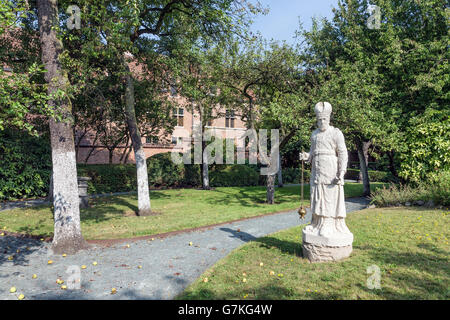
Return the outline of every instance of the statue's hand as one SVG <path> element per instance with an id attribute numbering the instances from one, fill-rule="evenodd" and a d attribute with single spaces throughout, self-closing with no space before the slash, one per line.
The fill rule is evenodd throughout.
<path id="1" fill-rule="evenodd" d="M 299 158 L 300 162 L 302 160 L 307 161 L 309 157 L 309 153 L 304 152 L 300 152 L 299 154 Z"/>
<path id="2" fill-rule="evenodd" d="M 338 176 L 334 179 L 334 183 L 338 185 L 342 185 L 343 186 L 345 184 L 344 179 L 344 174 L 346 173 L 340 173 L 339 176 Z"/>

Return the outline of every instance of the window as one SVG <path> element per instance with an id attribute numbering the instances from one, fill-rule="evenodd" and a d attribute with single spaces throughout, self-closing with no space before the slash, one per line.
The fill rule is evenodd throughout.
<path id="1" fill-rule="evenodd" d="M 172 144 L 176 145 L 178 145 L 176 144 L 181 145 L 183 141 L 183 138 L 181 137 L 172 136 Z"/>
<path id="2" fill-rule="evenodd" d="M 146 143 L 149 144 L 158 144 L 159 142 L 159 138 L 156 136 L 146 136 Z"/>
<path id="3" fill-rule="evenodd" d="M 235 119 L 234 110 L 226 110 L 225 125 L 228 128 L 234 128 L 235 126 Z"/>
<path id="4" fill-rule="evenodd" d="M 182 108 L 174 108 L 173 111 L 173 115 L 177 120 L 176 126 L 184 127 L 184 109 Z"/>
<path id="5" fill-rule="evenodd" d="M 171 85 L 170 87 L 171 95 L 172 97 L 176 97 L 177 95 L 177 87 L 175 85 Z"/>

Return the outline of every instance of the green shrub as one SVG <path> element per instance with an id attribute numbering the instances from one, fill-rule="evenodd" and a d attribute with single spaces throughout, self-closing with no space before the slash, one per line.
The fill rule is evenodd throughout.
<path id="1" fill-rule="evenodd" d="M 396 182 L 396 180 L 394 176 L 389 172 L 382 171 L 368 170 L 369 176 L 369 180 L 372 182 Z M 349 168 L 346 173 L 345 175 L 345 179 L 354 180 L 359 180 L 359 176 L 360 170 L 358 169 L 353 169 Z"/>
<path id="2" fill-rule="evenodd" d="M 448 109 L 437 110 L 431 107 L 427 107 L 422 115 L 410 118 L 405 137 L 405 143 L 406 150 L 400 153 L 400 163 L 399 176 L 410 182 L 418 184 L 440 174 L 440 172 L 446 171 L 450 171 L 450 119 Z"/>
<path id="3" fill-rule="evenodd" d="M 437 174 L 430 179 L 430 184 L 432 199 L 436 204 L 441 204 L 445 206 L 450 206 L 450 170 L 445 170 L 447 171 L 442 171 Z"/>
<path id="4" fill-rule="evenodd" d="M 147 159 L 147 165 L 148 173 L 149 185 L 155 187 L 180 187 L 184 185 L 185 167 L 183 163 L 177 164 L 172 161 L 171 153 L 169 152 L 167 153 L 163 153 L 157 154 Z"/>
<path id="5" fill-rule="evenodd" d="M 283 184 L 299 184 L 301 179 L 301 173 L 300 168 L 282 168 L 282 176 Z M 266 186 L 267 176 L 263 175 L 260 174 L 260 168 L 256 168 L 258 169 L 255 169 L 259 176 L 258 185 Z M 304 181 L 305 183 L 309 183 L 310 174 L 309 170 L 305 169 L 304 172 Z M 278 174 L 276 176 L 275 183 L 277 186 L 278 182 Z"/>
<path id="6" fill-rule="evenodd" d="M 418 200 L 427 201 L 428 197 L 428 193 L 427 190 L 421 187 L 413 187 L 409 185 L 398 185 L 392 184 L 388 187 L 384 187 L 376 190 L 372 193 L 372 203 L 380 207 L 391 206 L 393 205 L 404 204 L 407 202 L 413 203 L 413 202 Z"/>
<path id="7" fill-rule="evenodd" d="M 259 174 L 252 168 L 246 165 L 241 165 L 237 164 L 235 165 L 227 165 L 223 167 L 217 167 L 209 173 L 210 175 L 210 185 L 213 187 L 244 186 L 254 186 L 258 185 Z"/>
<path id="8" fill-rule="evenodd" d="M 375 182 L 395 182 L 398 180 L 389 172 L 381 171 L 369 170 L 368 172 L 370 181 Z"/>
<path id="9" fill-rule="evenodd" d="M 187 187 L 198 187 L 202 185 L 201 180 L 201 169 L 199 165 L 197 164 L 188 164 L 184 165 L 184 185 Z"/>
<path id="10" fill-rule="evenodd" d="M 136 173 L 136 168 L 134 164 L 88 164 L 90 165 L 77 164 L 78 176 L 86 176 L 92 178 L 88 183 L 88 193 L 94 194 L 136 191 L 137 186 Z"/>
<path id="11" fill-rule="evenodd" d="M 345 179 L 354 180 L 359 180 L 359 174 L 360 170 L 358 169 L 354 169 L 348 168 L 346 173 L 345 175 Z"/>
<path id="12" fill-rule="evenodd" d="M 437 205 L 450 206 L 450 171 L 443 171 L 429 180 L 416 185 L 399 185 L 391 184 L 388 188 L 384 187 L 376 190 L 372 193 L 372 203 L 378 206 L 390 206 L 400 204 L 404 204 L 407 202 L 413 203 L 420 200 L 425 202 L 432 201 Z"/>
<path id="13" fill-rule="evenodd" d="M 46 196 L 48 192 L 51 170 L 51 150 L 48 138 L 32 136 L 28 132 L 16 130 L 8 129 L 0 132 L 0 201 L 5 200 L 12 200 Z"/>

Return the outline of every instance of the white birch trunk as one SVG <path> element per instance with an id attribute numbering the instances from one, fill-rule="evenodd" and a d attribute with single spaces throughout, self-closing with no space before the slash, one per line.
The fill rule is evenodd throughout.
<path id="1" fill-rule="evenodd" d="M 81 234 L 77 174 L 73 128 L 73 120 L 71 112 L 71 105 L 68 99 L 63 98 L 59 100 L 49 100 L 49 105 L 62 115 L 62 121 L 58 122 L 50 118 L 49 122 L 51 139 L 52 159 L 53 198 L 54 212 L 54 235 L 52 245 L 53 253 L 63 253 L 72 254 L 85 247 L 86 244 Z M 42 61 L 46 69 L 45 79 L 48 84 L 48 95 L 54 94 L 58 89 L 65 90 L 69 84 L 67 75 L 61 67 L 59 56 L 63 49 L 62 44 L 57 37 L 56 30 L 51 26 L 58 26 L 58 8 L 56 0 L 41 0 L 37 1 L 38 9 L 38 18 L 42 56 Z"/>
<path id="2" fill-rule="evenodd" d="M 279 168 L 278 173 L 278 187 L 283 187 L 282 170 L 281 160 L 281 156 L 279 152 L 278 157 Z"/>
<path id="3" fill-rule="evenodd" d="M 146 216 L 151 214 L 150 193 L 149 195 L 148 174 L 145 154 L 141 139 L 140 133 L 137 125 L 137 121 L 135 111 L 134 86 L 133 79 L 125 57 L 124 58 L 124 64 L 125 68 L 128 73 L 126 77 L 125 104 L 125 111 L 127 126 L 128 124 L 129 135 L 131 139 L 136 161 L 137 182 L 138 200 L 138 216 Z"/>

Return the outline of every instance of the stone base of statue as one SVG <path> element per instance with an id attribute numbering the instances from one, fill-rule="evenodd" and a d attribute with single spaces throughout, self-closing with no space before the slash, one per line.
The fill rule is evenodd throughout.
<path id="1" fill-rule="evenodd" d="M 335 232 L 325 236 L 320 234 L 318 231 L 311 228 L 305 228 L 303 231 L 303 242 L 302 246 L 303 256 L 313 262 L 322 262 L 337 261 L 349 257 L 352 251 L 353 234 L 349 232 L 347 233 Z"/>

